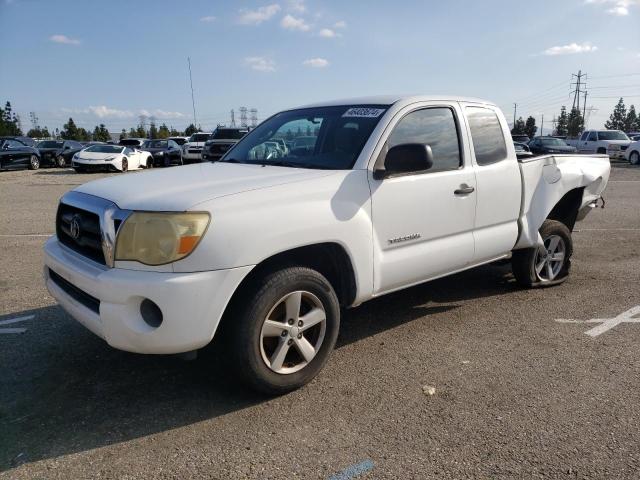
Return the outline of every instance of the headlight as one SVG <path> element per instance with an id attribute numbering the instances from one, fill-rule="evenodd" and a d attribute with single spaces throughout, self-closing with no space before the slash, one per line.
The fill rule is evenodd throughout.
<path id="1" fill-rule="evenodd" d="M 158 156 L 163 156 L 164 154 L 164 152 L 163 151 L 159 151 L 154 154 Z"/>
<path id="2" fill-rule="evenodd" d="M 112 161 L 116 159 L 116 157 L 114 156 L 110 157 L 107 157 L 103 160 L 106 161 Z"/>
<path id="3" fill-rule="evenodd" d="M 136 261 L 149 265 L 162 265 L 179 260 L 187 256 L 195 249 L 205 232 L 210 221 L 209 213 L 203 212 L 175 213 L 155 212 L 134 212 L 126 220 L 118 232 L 115 254 L 115 260 L 125 260 Z"/>
<path id="4" fill-rule="evenodd" d="M 73 155 L 73 159 L 75 160 L 79 159 L 79 154 L 77 153 Z"/>

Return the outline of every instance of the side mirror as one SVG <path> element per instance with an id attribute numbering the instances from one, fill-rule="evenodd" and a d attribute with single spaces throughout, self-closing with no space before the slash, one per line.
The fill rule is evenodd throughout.
<path id="1" fill-rule="evenodd" d="M 430 146 L 417 143 L 411 143 L 397 145 L 389 149 L 384 160 L 384 168 L 379 168 L 374 171 L 374 178 L 381 179 L 393 175 L 425 171 L 433 167 L 433 154 Z"/>

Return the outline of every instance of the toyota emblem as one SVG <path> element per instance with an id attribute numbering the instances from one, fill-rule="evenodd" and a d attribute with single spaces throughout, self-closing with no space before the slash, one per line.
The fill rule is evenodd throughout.
<path id="1" fill-rule="evenodd" d="M 71 237 L 75 240 L 79 239 L 81 233 L 80 218 L 78 215 L 74 215 L 71 220 L 70 225 L 70 233 Z"/>

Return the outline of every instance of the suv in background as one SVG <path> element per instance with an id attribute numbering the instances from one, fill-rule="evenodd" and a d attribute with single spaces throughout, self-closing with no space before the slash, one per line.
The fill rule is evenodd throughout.
<path id="1" fill-rule="evenodd" d="M 187 143 L 182 146 L 183 156 L 183 160 L 184 164 L 202 162 L 202 151 L 206 141 L 211 137 L 211 133 L 205 132 L 198 132 L 193 134 L 192 134 Z"/>
<path id="2" fill-rule="evenodd" d="M 215 161 L 219 159 L 244 136 L 250 131 L 247 127 L 232 128 L 218 127 L 205 143 L 202 153 L 202 161 Z"/>
<path id="3" fill-rule="evenodd" d="M 608 155 L 610 159 L 624 159 L 626 150 L 631 143 L 631 139 L 626 134 L 620 130 L 586 130 L 578 140 L 571 140 L 567 141 L 568 144 L 576 147 L 579 153 L 594 154 L 604 154 Z"/>

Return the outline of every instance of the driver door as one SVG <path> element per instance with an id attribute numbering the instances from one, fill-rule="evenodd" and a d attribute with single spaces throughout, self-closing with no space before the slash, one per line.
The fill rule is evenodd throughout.
<path id="1" fill-rule="evenodd" d="M 474 255 L 474 241 L 473 232 L 476 205 L 475 174 L 460 134 L 460 123 L 461 113 L 458 105 L 451 103 L 408 109 L 395 125 L 386 140 L 386 147 L 390 148 L 398 144 L 418 143 L 430 146 L 433 153 L 433 167 L 427 170 L 376 180 L 370 172 L 370 181 L 374 238 L 374 265 L 379 266 L 374 273 L 374 293 L 380 294 L 415 284 L 462 269 L 470 264 Z"/>

